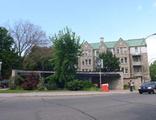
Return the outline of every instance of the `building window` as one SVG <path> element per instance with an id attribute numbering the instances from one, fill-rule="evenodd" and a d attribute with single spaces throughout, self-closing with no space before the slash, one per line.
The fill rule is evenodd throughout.
<path id="1" fill-rule="evenodd" d="M 123 49 L 124 54 L 128 53 L 127 52 L 127 48 L 125 46 Z"/>
<path id="2" fill-rule="evenodd" d="M 119 48 L 117 48 L 117 52 L 119 55 Z"/>
<path id="3" fill-rule="evenodd" d="M 91 65 L 91 59 L 89 59 L 89 65 Z"/>
<path id="4" fill-rule="evenodd" d="M 99 56 L 99 51 L 96 51 L 96 56 Z"/>
<path id="5" fill-rule="evenodd" d="M 123 58 L 125 59 L 125 63 L 127 63 L 127 57 Z"/>
<path id="6" fill-rule="evenodd" d="M 84 65 L 84 61 L 82 61 L 82 65 Z"/>
<path id="7" fill-rule="evenodd" d="M 124 74 L 124 68 L 121 68 L 121 70 Z"/>
<path id="8" fill-rule="evenodd" d="M 141 56 L 133 56 L 133 61 L 136 62 L 141 62 Z"/>
<path id="9" fill-rule="evenodd" d="M 120 53 L 123 54 L 123 48 L 120 48 Z"/>
<path id="10" fill-rule="evenodd" d="M 126 68 L 125 71 L 125 73 L 128 73 L 128 68 Z"/>
<path id="11" fill-rule="evenodd" d="M 120 59 L 121 63 L 123 63 L 123 58 Z"/>
<path id="12" fill-rule="evenodd" d="M 88 60 L 86 58 L 85 63 L 86 61 L 86 66 L 88 64 Z"/>
<path id="13" fill-rule="evenodd" d="M 135 52 L 138 52 L 138 47 L 135 47 Z"/>
<path id="14" fill-rule="evenodd" d="M 137 66 L 139 67 L 134 67 L 134 72 L 138 73 L 136 72 L 142 72 L 142 71 L 141 67 Z"/>

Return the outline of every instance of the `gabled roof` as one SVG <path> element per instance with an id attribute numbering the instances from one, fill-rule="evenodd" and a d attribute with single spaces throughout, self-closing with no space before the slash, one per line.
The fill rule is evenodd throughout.
<path id="1" fill-rule="evenodd" d="M 144 38 L 139 38 L 141 39 L 134 39 L 124 40 L 127 44 L 129 47 L 133 47 L 142 46 L 146 46 L 146 42 Z M 117 41 L 112 41 L 110 42 L 104 42 L 107 48 L 114 48 Z M 90 43 L 94 50 L 95 49 L 99 49 L 100 42 L 99 44 L 99 42 L 97 43 Z"/>

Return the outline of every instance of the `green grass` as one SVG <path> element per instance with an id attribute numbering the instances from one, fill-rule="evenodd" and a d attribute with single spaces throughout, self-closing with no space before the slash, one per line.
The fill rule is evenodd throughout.
<path id="1" fill-rule="evenodd" d="M 33 92 L 33 90 L 30 91 L 26 90 L 13 90 L 7 89 L 9 90 L 0 90 L 0 93 L 24 93 Z"/>
<path id="2" fill-rule="evenodd" d="M 0 93 L 25 93 L 38 92 L 57 92 L 66 91 L 70 91 L 68 90 L 41 90 L 43 91 L 39 90 L 20 90 L 22 89 L 18 90 L 20 89 L 13 90 L 7 89 L 9 90 L 0 90 Z M 93 87 L 91 88 L 89 88 L 81 91 L 100 91 L 100 89 L 98 88 Z"/>
<path id="3" fill-rule="evenodd" d="M 82 91 L 101 91 L 101 89 L 96 87 L 93 87 L 85 89 Z"/>
<path id="4" fill-rule="evenodd" d="M 68 90 L 63 90 L 65 89 L 59 90 L 24 90 L 20 89 L 12 90 L 10 89 L 6 90 L 2 90 L 1 88 L 0 93 L 25 93 L 38 92 L 57 92 L 66 91 L 70 91 Z"/>

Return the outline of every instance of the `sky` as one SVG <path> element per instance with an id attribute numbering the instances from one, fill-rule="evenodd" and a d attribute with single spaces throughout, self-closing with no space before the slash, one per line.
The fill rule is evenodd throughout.
<path id="1" fill-rule="evenodd" d="M 0 26 L 6 26 L 11 25 L 18 21 L 23 20 L 29 21 L 34 24 L 41 26 L 42 30 L 46 32 L 49 37 L 53 35 L 67 26 L 79 35 L 81 39 L 81 41 L 85 40 L 89 42 L 99 42 L 99 37 L 104 37 L 104 41 L 117 41 L 120 37 L 124 39 L 145 38 L 149 35 L 156 33 L 156 0 L 0 0 L 1 7 L 0 8 Z M 147 40 L 148 49 L 149 61 L 156 59 L 156 37 L 151 36 Z"/>

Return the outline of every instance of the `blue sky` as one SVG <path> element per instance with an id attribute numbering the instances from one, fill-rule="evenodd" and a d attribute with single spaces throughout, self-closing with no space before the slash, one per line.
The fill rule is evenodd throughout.
<path id="1" fill-rule="evenodd" d="M 151 34 L 156 32 L 156 0 L 0 0 L 1 5 L 0 10 L 0 25 L 6 26 L 20 20 L 27 20 L 37 25 L 41 26 L 44 31 L 46 31 L 47 35 L 52 35 L 67 26 L 70 28 L 80 36 L 82 40 L 86 40 L 89 42 L 98 42 L 100 37 L 104 37 L 106 41 L 111 41 L 118 40 L 120 36 L 124 39 L 139 38 L 145 37 Z"/>

